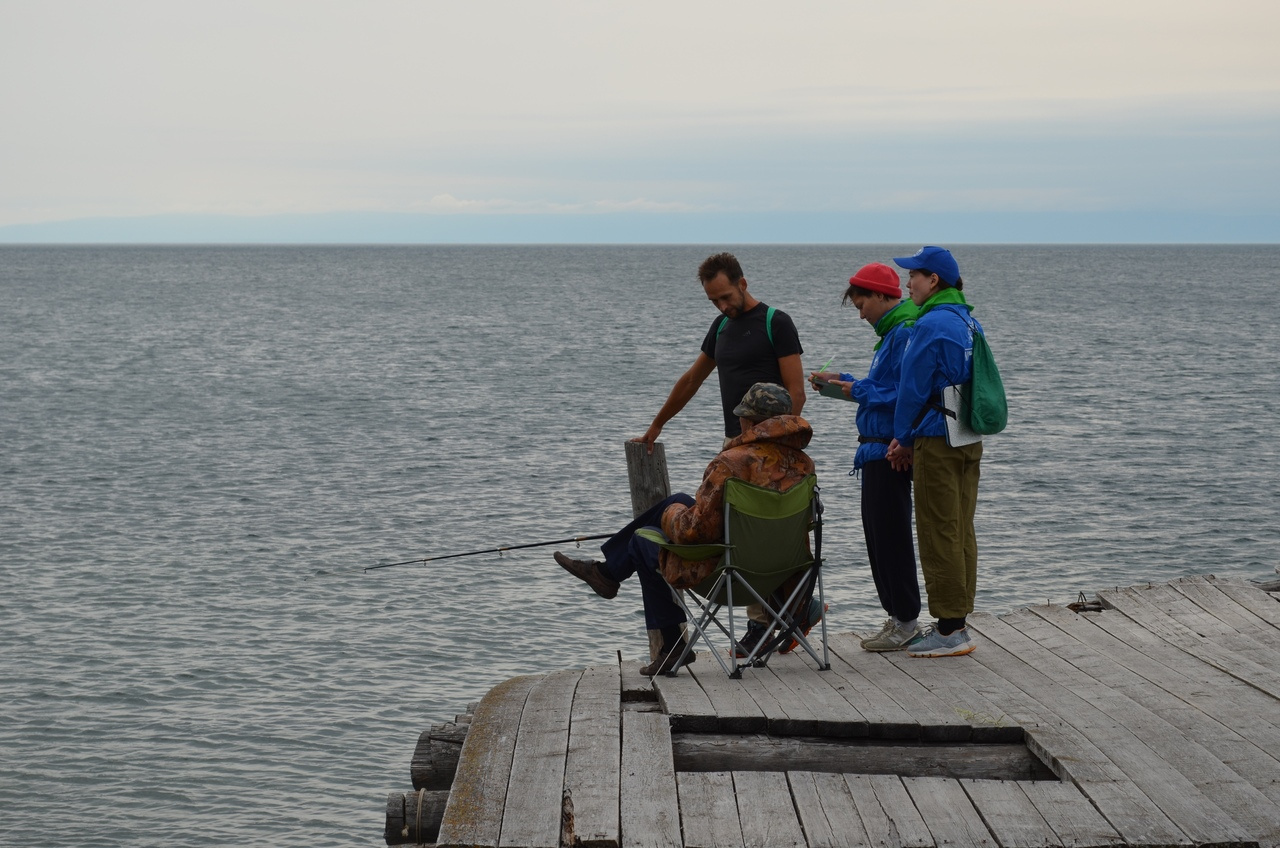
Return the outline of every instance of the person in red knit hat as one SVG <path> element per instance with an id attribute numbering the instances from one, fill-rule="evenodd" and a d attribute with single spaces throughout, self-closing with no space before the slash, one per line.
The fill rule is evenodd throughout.
<path id="1" fill-rule="evenodd" d="M 917 633 L 921 600 L 912 533 L 912 488 L 910 464 L 890 462 L 887 455 L 892 437 L 902 358 L 918 309 L 911 300 L 903 300 L 898 271 L 884 264 L 874 263 L 862 267 L 850 279 L 841 303 L 852 303 L 878 336 L 868 375 L 859 381 L 851 373 L 817 372 L 810 375 L 811 386 L 825 395 L 857 402 L 856 420 L 858 445 L 851 474 L 861 476 L 861 516 L 870 565 L 879 600 L 888 617 L 879 631 L 862 641 L 862 648 L 871 651 L 901 651 Z"/>

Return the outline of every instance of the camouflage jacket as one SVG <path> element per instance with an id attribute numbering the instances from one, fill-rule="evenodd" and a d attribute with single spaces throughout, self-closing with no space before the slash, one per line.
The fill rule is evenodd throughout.
<path id="1" fill-rule="evenodd" d="M 678 544 L 705 544 L 723 541 L 723 497 L 725 482 L 732 477 L 763 487 L 784 492 L 814 471 L 814 463 L 803 450 L 812 439 L 812 427 L 800 416 L 786 415 L 770 418 L 756 424 L 731 441 L 706 468 L 692 507 L 674 503 L 663 512 L 660 527 L 668 539 Z M 687 588 L 698 584 L 714 570 L 719 559 L 686 561 L 667 551 L 662 551 L 659 569 L 668 583 L 677 588 Z"/>

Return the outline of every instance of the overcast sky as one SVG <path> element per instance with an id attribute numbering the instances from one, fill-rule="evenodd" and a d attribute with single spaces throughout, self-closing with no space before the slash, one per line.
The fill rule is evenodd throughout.
<path id="1" fill-rule="evenodd" d="M 796 2 L 453 2 L 273 0 L 58 2 L 0 2 L 0 226 L 89 218 L 182 214 L 261 215 L 341 212 L 635 216 L 903 213 L 983 214 L 1144 213 L 1280 217 L 1280 4 L 1272 0 L 1074 0 L 1068 4 L 971 0 Z"/>

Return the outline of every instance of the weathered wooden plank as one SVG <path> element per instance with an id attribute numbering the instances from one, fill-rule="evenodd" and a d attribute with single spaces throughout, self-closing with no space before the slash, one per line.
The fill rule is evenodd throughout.
<path id="1" fill-rule="evenodd" d="M 828 822 L 843 844 L 851 848 L 869 848 L 876 843 L 859 811 L 850 791 L 846 776 L 840 775 L 814 774 L 814 782 Z M 868 781 L 873 801 L 878 805 Z"/>
<path id="2" fill-rule="evenodd" d="M 833 689 L 866 719 L 868 726 L 868 735 L 872 738 L 897 739 L 919 739 L 921 734 L 919 722 L 904 708 L 874 685 L 855 669 L 833 652 L 831 656 L 831 669 L 825 672 Z"/>
<path id="3" fill-rule="evenodd" d="M 1233 695 L 1255 691 L 1229 677 L 1222 677 L 1224 687 L 1209 687 L 1156 660 L 1145 647 L 1118 639 L 1092 622 L 1102 614 L 1080 615 L 1058 606 L 1040 606 L 1029 610 L 1093 652 L 1086 671 L 1098 682 L 1126 695 L 1168 722 L 1187 738 L 1199 744 L 1274 803 L 1280 805 L 1280 762 L 1263 747 L 1265 743 L 1280 752 L 1280 730 L 1259 720 L 1258 714 L 1242 707 Z M 1199 665 L 1177 650 L 1173 652 L 1183 659 L 1182 666 Z M 1068 660 L 1073 657 L 1061 648 L 1054 651 Z M 1248 738 L 1233 728 L 1247 729 Z M 1083 661 L 1071 660 L 1079 667 Z"/>
<path id="4" fill-rule="evenodd" d="M 964 779 L 960 784 L 988 829 L 1002 848 L 1057 848 L 1063 844 L 1053 829 L 1039 813 L 1031 800 L 1023 791 L 1018 782 L 999 780 L 972 780 Z"/>
<path id="5" fill-rule="evenodd" d="M 1180 594 L 1211 615 L 1232 631 L 1253 635 L 1252 631 L 1257 631 L 1258 636 L 1280 636 L 1280 631 L 1276 631 L 1263 619 L 1253 613 L 1219 588 L 1202 577 L 1191 577 L 1172 581 L 1169 585 Z"/>
<path id="6" fill-rule="evenodd" d="M 1225 635 L 1210 637 L 1212 641 L 1235 650 L 1244 650 L 1256 661 L 1274 671 L 1280 671 L 1280 630 L 1276 629 L 1203 578 L 1184 578 L 1171 583 L 1169 587 L 1224 624 L 1230 631 Z"/>
<path id="7" fill-rule="evenodd" d="M 400 795 L 401 819 L 398 829 L 390 814 L 385 826 L 384 837 L 388 845 L 435 843 L 444 810 L 447 804 L 449 792 L 445 790 L 420 790 Z M 389 800 L 388 808 L 389 814 L 393 812 L 394 802 Z"/>
<path id="8" fill-rule="evenodd" d="M 901 848 L 902 844 L 894 824 L 880 802 L 871 781 L 871 776 L 865 775 L 845 774 L 844 780 L 851 800 L 867 834 L 871 848 Z"/>
<path id="9" fill-rule="evenodd" d="M 1147 600 L 1176 620 L 1188 626 L 1210 643 L 1247 658 L 1275 674 L 1280 674 L 1280 639 L 1273 629 L 1253 626 L 1243 626 L 1238 629 L 1236 623 L 1225 621 L 1208 608 L 1213 604 L 1214 596 L 1196 592 L 1193 585 L 1181 586 L 1178 580 L 1164 585 L 1156 585 L 1136 590 Z M 1229 617 L 1227 611 L 1222 608 L 1223 617 Z"/>
<path id="10" fill-rule="evenodd" d="M 671 739 L 668 719 L 664 714 L 623 711 L 622 726 L 620 821 L 623 848 L 665 848 L 682 846 L 675 773 L 671 753 Z"/>
<path id="11" fill-rule="evenodd" d="M 1245 582 L 1208 576 L 1206 580 L 1259 618 L 1265 621 L 1274 628 L 1280 629 L 1280 604 L 1270 595 L 1255 585 Z"/>
<path id="12" fill-rule="evenodd" d="M 1001 619 L 1063 660 L 1062 664 L 1044 666 L 1057 679 L 1117 721 L 1122 722 L 1154 752 L 1184 775 L 1206 796 L 1238 822 L 1261 834 L 1280 828 L 1280 811 L 1269 816 L 1260 809 L 1273 806 L 1244 777 L 1226 766 L 1218 756 L 1219 745 L 1236 734 L 1221 725 L 1207 731 L 1212 747 L 1202 745 L 1182 728 L 1166 719 L 1156 708 L 1164 708 L 1168 715 L 1192 723 L 1217 724 L 1157 686 L 1133 686 L 1134 676 L 1103 655 L 1075 639 L 1045 617 L 1025 609 Z M 1274 761 L 1264 755 L 1252 759 L 1254 767 L 1266 769 L 1279 778 Z"/>
<path id="13" fill-rule="evenodd" d="M 1008 717 L 1023 729 L 1025 747 L 1062 779 L 1085 780 L 1107 780 L 1124 779 L 1123 773 L 1095 746 L 1047 707 L 982 664 L 967 664 L 964 670 L 965 683 L 992 704 L 993 709 Z"/>
<path id="14" fill-rule="evenodd" d="M 1236 629 L 1220 620 L 1174 588 L 1171 584 L 1153 584 L 1143 587 L 1131 587 L 1134 592 L 1138 593 L 1149 603 L 1155 606 L 1167 615 L 1203 637 L 1210 638 L 1234 633 Z"/>
<path id="15" fill-rule="evenodd" d="M 1219 669 L 1275 698 L 1280 699 L 1280 674 L 1232 650 L 1205 639 L 1193 630 L 1171 617 L 1136 591 L 1124 588 L 1098 594 L 1104 606 L 1117 610 L 1190 655 Z"/>
<path id="16" fill-rule="evenodd" d="M 677 773 L 679 804 L 685 848 L 742 848 L 743 843 L 733 780 L 730 772 L 703 772 L 699 773 Z"/>
<path id="17" fill-rule="evenodd" d="M 974 742 L 1022 742 L 1024 738 L 1023 729 L 1001 709 L 970 686 L 970 664 L 958 665 L 951 663 L 922 663 L 901 652 L 890 652 L 883 655 L 887 660 L 950 706 L 955 714 L 970 724 L 970 739 Z"/>
<path id="18" fill-rule="evenodd" d="M 1124 841 L 1074 784 L 1050 781 L 1019 782 L 1018 787 L 1030 800 L 1043 820 L 1050 826 L 1065 848 L 1104 848 L 1123 845 Z"/>
<path id="19" fill-rule="evenodd" d="M 1222 715 L 1225 722 L 1236 709 L 1245 721 L 1232 721 L 1233 726 L 1248 727 L 1251 741 L 1275 758 L 1280 759 L 1280 727 L 1264 718 L 1275 713 L 1276 699 L 1264 691 L 1232 675 L 1211 663 L 1201 661 L 1157 634 L 1151 632 L 1118 610 L 1105 610 L 1101 613 L 1088 615 L 1090 622 L 1120 642 L 1132 647 L 1134 653 L 1147 656 L 1191 681 L 1201 698 L 1197 705 L 1211 715 Z"/>
<path id="20" fill-rule="evenodd" d="M 720 721 L 715 708 L 695 675 L 689 673 L 668 677 L 661 675 L 653 678 L 652 686 L 664 711 L 671 717 L 672 730 L 696 732 L 708 732 L 720 729 Z"/>
<path id="21" fill-rule="evenodd" d="M 408 839 L 408 830 L 405 819 L 405 793 L 399 792 L 389 793 L 385 810 L 384 839 L 387 845 L 395 845 L 404 844 Z"/>
<path id="22" fill-rule="evenodd" d="M 944 846 L 943 840 L 934 838 L 912 797 L 898 777 L 877 775 L 868 778 L 877 799 L 892 825 L 897 845 L 901 848 L 931 848 L 935 845 Z M 850 776 L 846 775 L 846 782 L 850 784 Z"/>
<path id="23" fill-rule="evenodd" d="M 973 673 L 974 687 L 1006 710 L 1027 731 L 1027 744 L 1047 762 L 1060 777 L 1074 782 L 1131 846 L 1187 846 L 1192 842 L 1156 804 L 1136 787 L 1130 778 L 1083 733 L 1060 715 L 1055 692 L 1049 688 L 1037 689 L 1030 684 L 1014 685 L 1025 669 L 1025 664 L 993 642 L 968 656 L 978 659 Z M 1054 700 L 1054 708 L 1045 705 L 1047 700 Z"/>
<path id="24" fill-rule="evenodd" d="M 832 686 L 843 682 L 843 678 L 831 674 L 827 671 L 817 672 L 795 652 L 790 654 L 775 656 L 770 662 L 769 669 L 779 681 L 810 707 L 815 720 L 815 734 L 831 737 L 864 737 L 868 735 L 868 721 Z"/>
<path id="25" fill-rule="evenodd" d="M 540 677 L 525 676 L 510 679 L 494 687 L 478 704 L 459 758 L 458 772 L 454 780 L 437 839 L 438 844 L 450 848 L 468 846 L 498 846 L 506 793 L 521 715 L 528 694 Z"/>
<path id="26" fill-rule="evenodd" d="M 870 848 L 871 843 L 842 775 L 794 771 L 787 774 L 797 813 L 800 819 L 809 848 Z"/>
<path id="27" fill-rule="evenodd" d="M 434 725 L 421 733 L 410 763 L 411 781 L 414 789 L 447 790 L 453 782 L 462 746 L 472 717 L 467 714 L 464 721 Z"/>
<path id="28" fill-rule="evenodd" d="M 573 697 L 564 786 L 571 791 L 574 805 L 575 834 L 583 848 L 611 848 L 620 844 L 619 806 L 621 755 L 621 704 L 619 696 L 620 675 L 618 666 L 598 666 L 584 670 Z"/>
<path id="29" fill-rule="evenodd" d="M 820 731 L 817 719 L 812 709 L 793 691 L 781 683 L 770 669 L 762 667 L 745 670 L 742 678 L 739 682 L 743 691 L 755 701 L 766 718 L 769 732 L 775 735 L 817 735 Z"/>
<path id="30" fill-rule="evenodd" d="M 945 778 L 904 778 L 902 782 L 937 844 L 951 848 L 995 848 L 997 843 L 958 781 Z"/>
<path id="31" fill-rule="evenodd" d="M 786 776 L 796 813 L 801 824 L 807 845 L 811 848 L 833 848 L 841 844 L 835 828 L 829 823 L 814 781 L 815 773 L 797 770 L 787 772 Z"/>
<path id="32" fill-rule="evenodd" d="M 832 634 L 828 640 L 831 651 L 910 713 L 920 725 L 921 738 L 932 741 L 966 741 L 970 735 L 970 724 L 956 714 L 952 708 L 881 655 L 864 651 L 858 641 L 849 634 Z M 965 658 L 955 658 L 953 662 L 966 662 Z"/>
<path id="33" fill-rule="evenodd" d="M 1199 746 L 1183 743 L 1179 752 L 1167 744 L 1173 731 L 1168 724 L 1121 694 L 1100 685 L 1015 628 L 1010 622 L 1044 622 L 1026 612 L 1011 614 L 1007 621 L 984 615 L 971 618 L 970 623 L 1000 650 L 1018 659 L 1001 669 L 1012 682 L 1029 692 L 1034 691 L 1052 699 L 1056 711 L 1100 748 L 1189 838 L 1203 846 L 1248 841 L 1242 830 L 1169 760 L 1176 756 L 1204 769 L 1223 766 Z M 1060 682 L 1069 679 L 1071 687 Z"/>
<path id="34" fill-rule="evenodd" d="M 623 446 L 627 463 L 629 485 L 634 515 L 638 516 L 649 508 L 670 495 L 670 486 L 664 444 L 660 442 L 654 442 L 651 447 L 640 442 L 626 441 Z"/>
<path id="35" fill-rule="evenodd" d="M 744 848 L 805 848 L 804 836 L 792 802 L 785 774 L 780 772 L 734 772 L 733 777 Z"/>
<path id="36" fill-rule="evenodd" d="M 768 726 L 768 719 L 758 704 L 743 688 L 742 681 L 729 678 L 713 660 L 696 671 L 688 669 L 703 690 L 712 705 L 718 720 L 719 729 L 726 732 L 749 733 L 764 732 Z"/>
<path id="37" fill-rule="evenodd" d="M 618 663 L 619 677 L 619 691 L 621 702 L 636 702 L 652 700 L 656 697 L 654 682 L 650 677 L 639 674 L 639 669 L 648 664 L 649 660 L 623 660 Z"/>
<path id="38" fill-rule="evenodd" d="M 759 734 L 697 734 L 673 734 L 673 752 L 677 771 L 734 771 L 743 770 L 816 772 L 1015 779 L 1048 779 L 1053 773 L 1022 744 L 929 743 L 843 738 L 774 736 Z"/>
<path id="39" fill-rule="evenodd" d="M 547 675 L 534 685 L 527 698 L 520 722 L 503 812 L 500 845 L 527 848 L 558 848 L 561 832 L 560 821 L 569 736 L 569 725 L 574 695 L 582 671 L 558 671 Z"/>

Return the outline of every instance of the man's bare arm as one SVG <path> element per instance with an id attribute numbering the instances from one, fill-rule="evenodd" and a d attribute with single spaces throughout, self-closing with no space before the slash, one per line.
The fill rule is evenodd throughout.
<path id="1" fill-rule="evenodd" d="M 804 388 L 805 383 L 800 354 L 794 354 L 778 358 L 778 364 L 781 375 L 783 387 L 786 388 L 792 399 L 792 414 L 800 415 L 806 400 Z"/>
<path id="2" fill-rule="evenodd" d="M 665 424 L 683 409 L 696 393 L 702 384 L 716 367 L 715 361 L 701 351 L 693 364 L 676 382 L 668 397 L 648 428 L 642 436 L 632 440 L 646 444 L 648 452 L 652 453 L 653 445 Z"/>

